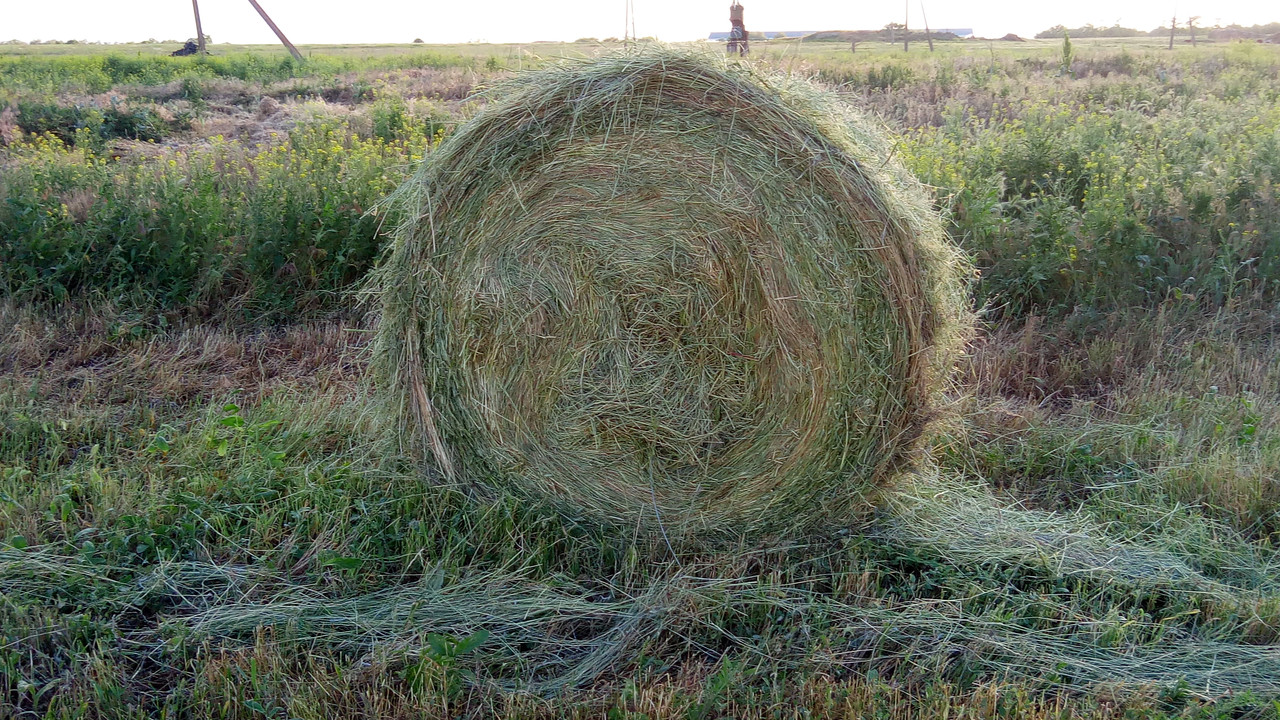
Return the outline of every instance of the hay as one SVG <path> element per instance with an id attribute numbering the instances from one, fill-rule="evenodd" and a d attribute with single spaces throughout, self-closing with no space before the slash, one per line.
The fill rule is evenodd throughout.
<path id="1" fill-rule="evenodd" d="M 408 215 L 375 282 L 383 304 L 375 362 L 401 426 L 444 476 L 552 501 L 572 516 L 683 535 L 796 528 L 856 510 L 869 489 L 902 471 L 933 415 L 968 324 L 962 281 L 967 267 L 943 236 L 923 192 L 889 156 L 889 146 L 864 123 L 805 86 L 711 59 L 661 50 L 582 62 L 524 76 L 495 94 L 496 101 L 435 150 L 399 196 Z"/>

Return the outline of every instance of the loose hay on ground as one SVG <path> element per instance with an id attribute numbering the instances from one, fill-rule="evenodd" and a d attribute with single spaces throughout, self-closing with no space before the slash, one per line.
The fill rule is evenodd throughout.
<path id="1" fill-rule="evenodd" d="M 968 323 L 962 280 L 967 267 L 943 236 L 925 195 L 890 158 L 889 146 L 862 121 L 805 86 L 756 74 L 744 66 L 664 50 L 611 57 L 527 75 L 495 94 L 495 102 L 438 148 L 399 195 L 410 211 L 375 282 L 383 303 L 376 364 L 393 398 L 393 413 L 443 475 L 553 501 L 571 515 L 680 535 L 796 528 L 856 510 L 867 490 L 906 468 L 922 429 L 933 416 Z"/>

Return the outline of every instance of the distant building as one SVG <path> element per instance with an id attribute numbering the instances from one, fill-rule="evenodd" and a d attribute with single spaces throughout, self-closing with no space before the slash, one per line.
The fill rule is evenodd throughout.
<path id="1" fill-rule="evenodd" d="M 769 39 L 778 38 L 788 38 L 801 37 L 814 34 L 819 31 L 767 31 L 763 32 L 752 30 L 750 35 L 757 37 L 762 36 Z M 970 28 L 941 28 L 937 29 L 931 29 L 931 33 L 936 35 L 950 33 L 961 38 L 968 38 L 974 36 L 974 30 Z M 730 32 L 713 32 L 708 35 L 708 40 L 717 41 L 727 41 L 730 36 Z M 921 32 L 922 28 L 914 28 L 913 33 Z"/>
<path id="2" fill-rule="evenodd" d="M 801 37 L 805 35 L 812 34 L 813 31 L 766 31 L 764 32 L 752 30 L 751 36 L 763 36 L 770 39 L 780 37 Z M 718 41 L 723 41 L 728 40 L 730 36 L 730 32 L 711 32 L 708 37 L 709 40 Z"/>

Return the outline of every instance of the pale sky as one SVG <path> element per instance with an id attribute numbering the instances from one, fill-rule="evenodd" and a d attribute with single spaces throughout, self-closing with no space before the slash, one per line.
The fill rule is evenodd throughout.
<path id="1" fill-rule="evenodd" d="M 407 42 L 419 37 L 430 43 L 481 41 L 506 43 L 622 36 L 626 0 L 549 0 L 538 2 L 507 0 L 409 2 L 402 0 L 258 0 L 296 44 Z M 1280 20 L 1280 3 L 1255 0 L 1079 0 L 1064 3 L 1038 0 L 925 0 L 931 28 L 973 27 L 979 36 L 996 37 L 1011 32 L 1027 36 L 1054 25 L 1120 24 L 1145 30 L 1166 24 L 1175 10 L 1180 20 L 1193 15 L 1201 16 L 1200 26 L 1237 23 L 1248 25 Z M 182 40 L 195 35 L 190 2 L 186 0 L 0 0 L 0 40 L 73 39 L 96 41 L 135 41 L 149 38 Z M 902 2 L 833 2 L 829 0 L 744 0 L 746 26 L 753 31 L 873 29 L 902 20 Z M 671 42 L 703 38 L 711 31 L 728 31 L 728 0 L 634 0 L 636 33 Z M 204 29 L 216 42 L 275 43 L 275 38 L 246 0 L 199 0 Z M 921 27 L 920 0 L 910 0 L 911 27 Z"/>

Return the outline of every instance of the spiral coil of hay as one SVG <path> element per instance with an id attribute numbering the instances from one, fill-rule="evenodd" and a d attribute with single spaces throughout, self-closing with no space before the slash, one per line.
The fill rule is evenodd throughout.
<path id="1" fill-rule="evenodd" d="M 859 506 L 868 490 L 906 468 L 923 429 L 934 415 L 968 323 L 963 284 L 966 265 L 944 237 L 923 193 L 892 159 L 883 140 L 812 89 L 704 57 L 659 50 L 581 62 L 524 76 L 432 153 L 400 196 L 408 215 L 376 279 L 383 310 L 375 349 L 378 374 L 392 397 L 393 412 L 443 475 L 553 502 L 572 516 L 685 535 L 791 529 L 827 522 Z"/>

